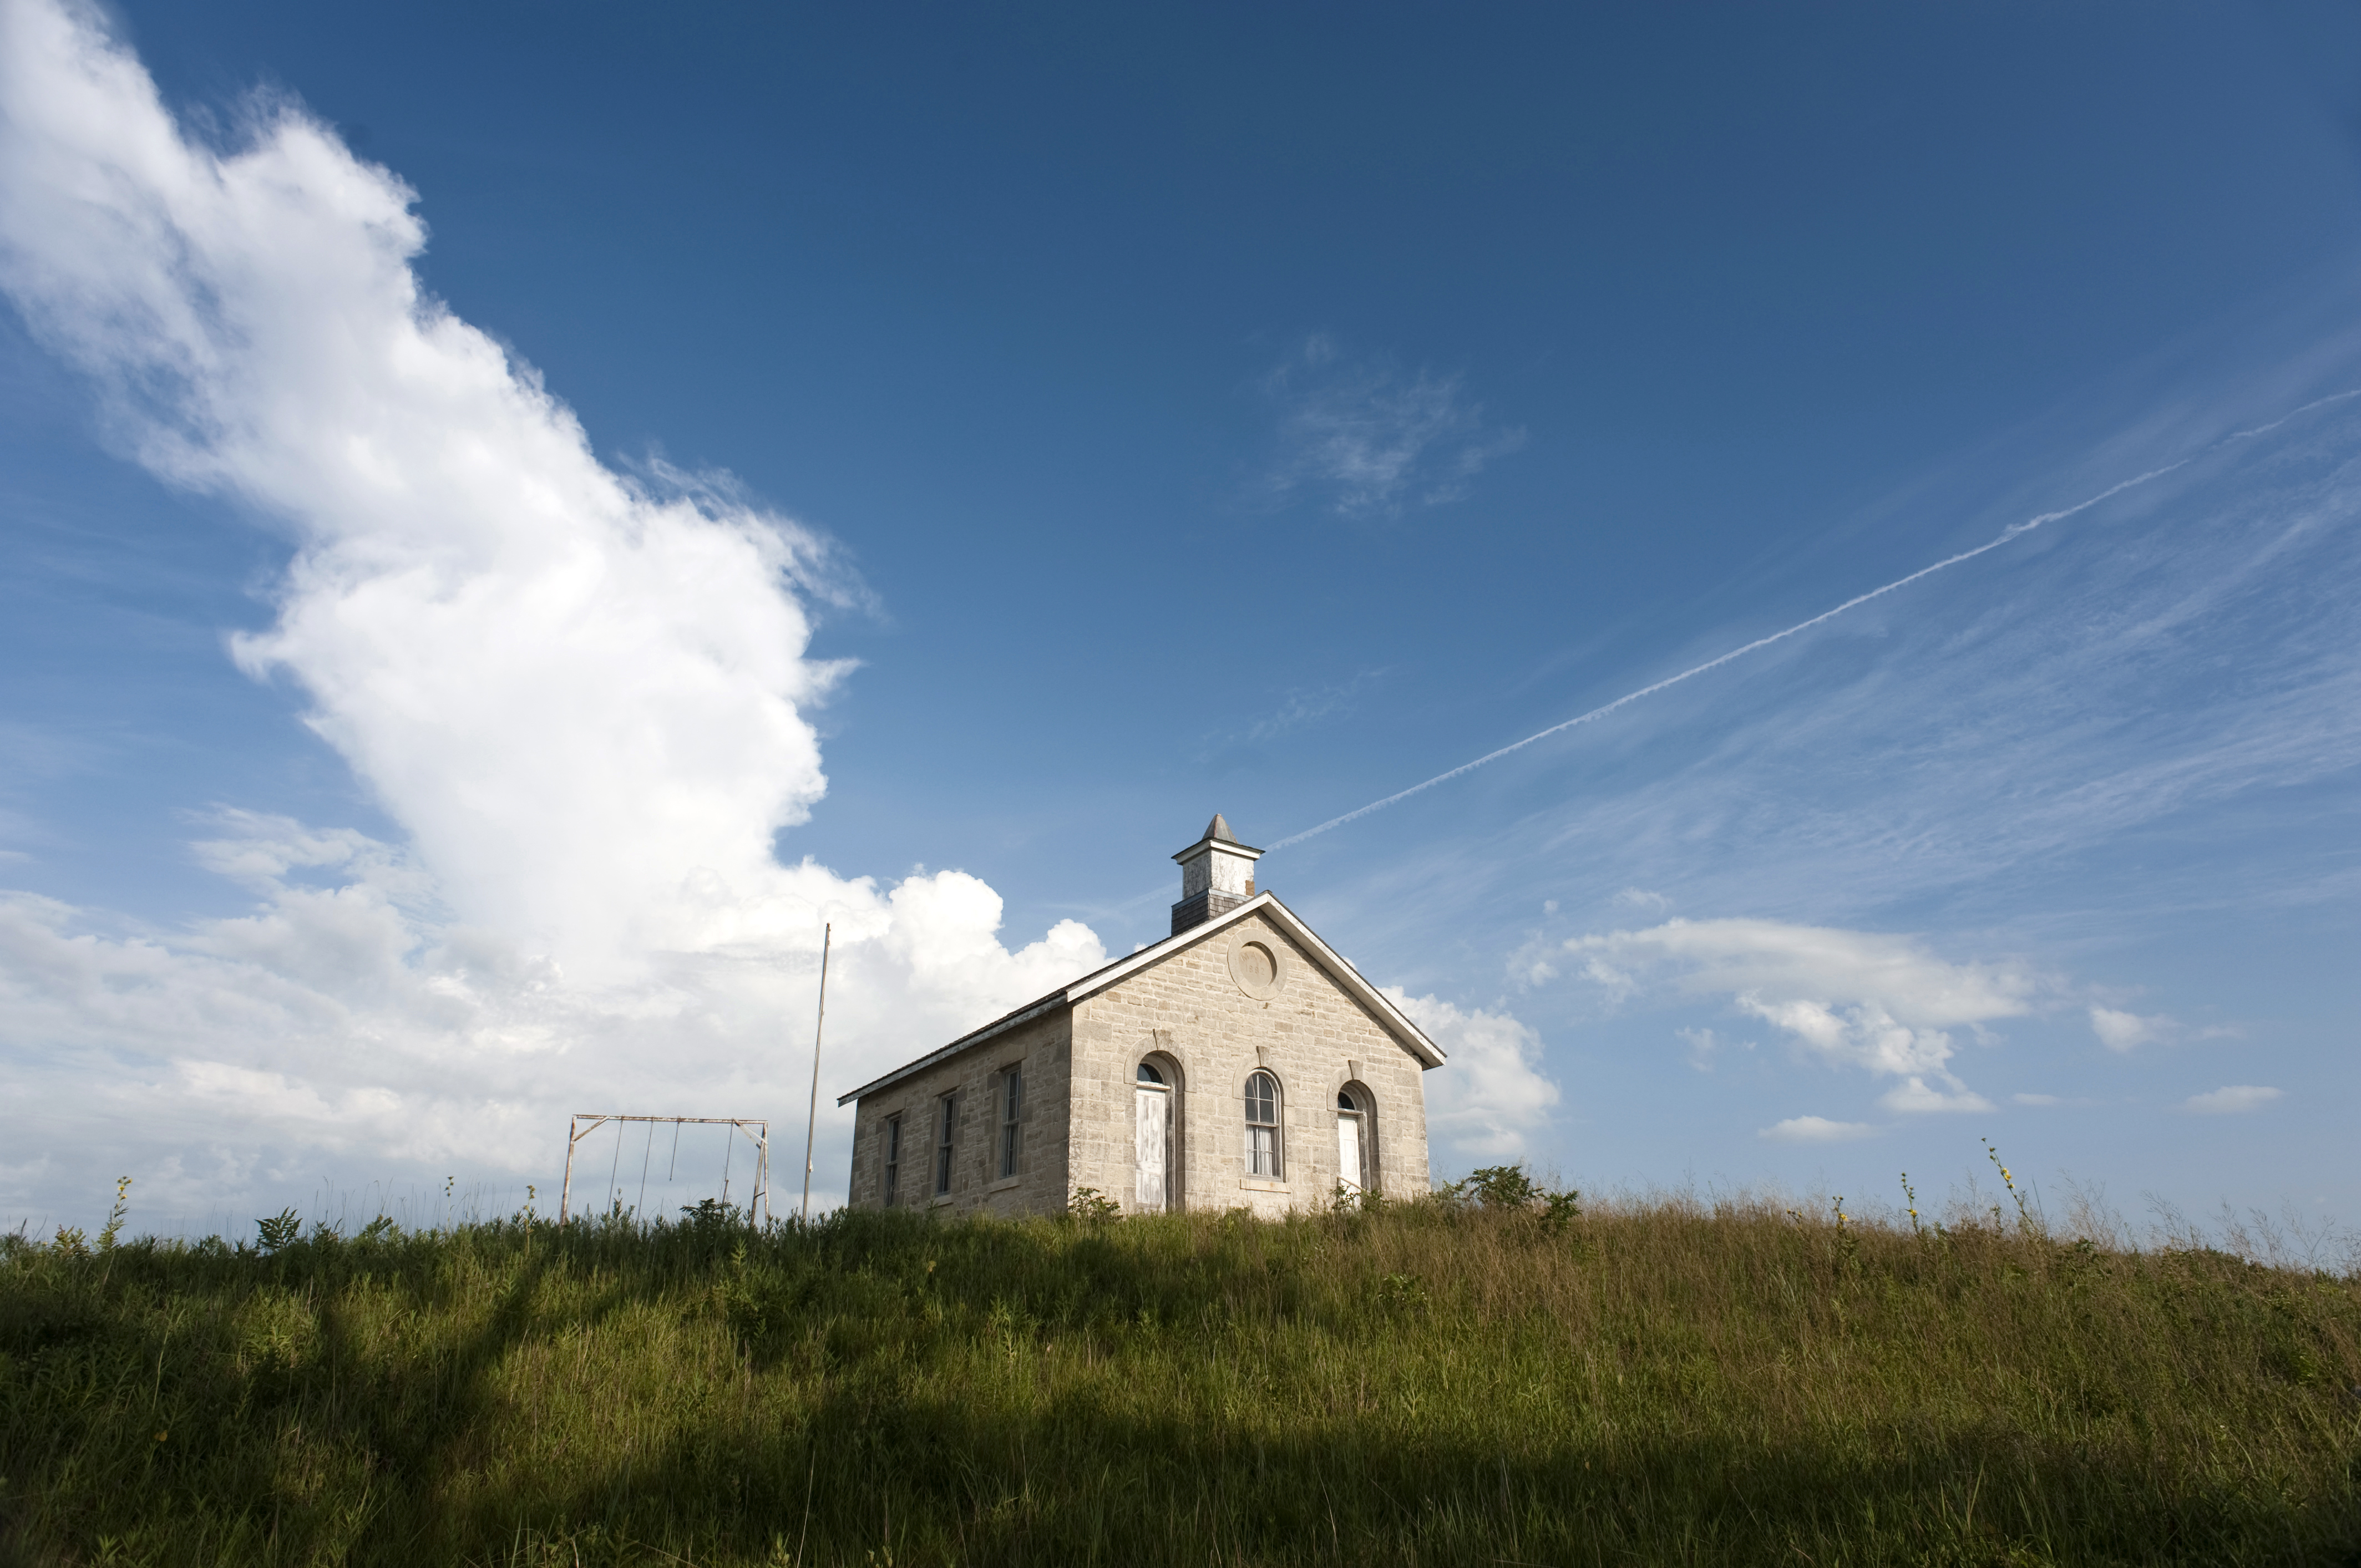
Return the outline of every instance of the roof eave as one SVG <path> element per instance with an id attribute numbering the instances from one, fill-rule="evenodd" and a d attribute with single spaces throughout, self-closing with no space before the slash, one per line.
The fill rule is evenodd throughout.
<path id="1" fill-rule="evenodd" d="M 968 1048 L 1063 1006 L 1077 1004 L 1183 948 L 1239 922 L 1259 911 L 1271 911 L 1294 939 L 1313 952 L 1321 963 L 1427 1070 L 1444 1064 L 1448 1056 L 1389 998 L 1268 890 L 1219 915 L 1115 961 L 836 1099 L 840 1107 L 895 1084 Z"/>
<path id="2" fill-rule="evenodd" d="M 886 1088 L 974 1046 L 1068 1004 L 1065 992 L 1060 991 L 1026 1005 L 939 1047 L 869 1083 L 838 1097 L 836 1103 L 840 1107 Z"/>

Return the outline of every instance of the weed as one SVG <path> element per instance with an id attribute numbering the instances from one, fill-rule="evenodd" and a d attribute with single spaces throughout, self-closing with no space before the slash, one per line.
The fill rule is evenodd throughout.
<path id="1" fill-rule="evenodd" d="M 128 1213 L 127 1196 L 134 1179 L 126 1174 L 117 1179 L 114 1203 L 105 1225 L 101 1230 L 98 1241 L 98 1250 L 104 1253 L 114 1251 Z"/>
<path id="2" fill-rule="evenodd" d="M 257 1220 L 259 1249 L 266 1255 L 276 1254 L 295 1243 L 301 1234 L 302 1222 L 297 1212 L 291 1206 L 275 1216 Z"/>
<path id="3" fill-rule="evenodd" d="M 2044 1229 L 2033 1212 L 2024 1193 L 2015 1187 L 2011 1171 L 2001 1160 L 1994 1146 L 1988 1140 L 1980 1139 L 1986 1150 L 1990 1161 L 1998 1172 L 2017 1210 L 2019 1227 L 2028 1235 L 2042 1234 Z"/>
<path id="4" fill-rule="evenodd" d="M 79 1234 L 0 1236 L 0 1560 L 181 1565 L 1089 1563 L 2184 1563 L 2349 1561 L 2361 1538 L 2361 1278 L 2191 1248 L 2055 1245 L 2032 1224 L 1887 1225 L 1833 1202 L 1828 1219 L 1764 1202 L 1582 1203 L 1502 1166 L 1449 1195 L 1267 1223 L 1238 1212 L 1114 1217 L 1104 1195 L 1077 1191 L 1070 1219 L 1007 1223 L 866 1212 L 762 1227 L 719 1202 L 664 1223 L 511 1218 L 413 1232 L 374 1221 L 346 1239 L 283 1213 L 258 1223 L 263 1247 L 121 1239 L 101 1258 Z M 1579 1245 L 1535 1245 L 1568 1226 Z"/>
<path id="5" fill-rule="evenodd" d="M 1385 1276 L 1379 1283 L 1379 1299 L 1389 1307 L 1409 1311 L 1422 1311 L 1428 1304 L 1428 1294 L 1423 1283 L 1411 1274 L 1398 1273 Z"/>
<path id="6" fill-rule="evenodd" d="M 1069 1202 L 1069 1212 L 1072 1217 L 1088 1223 L 1098 1223 L 1114 1220 L 1121 1214 L 1120 1203 L 1093 1187 L 1083 1186 L 1074 1189 Z"/>

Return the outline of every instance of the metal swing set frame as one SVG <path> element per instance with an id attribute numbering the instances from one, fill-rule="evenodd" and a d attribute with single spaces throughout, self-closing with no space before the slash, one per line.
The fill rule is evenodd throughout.
<path id="1" fill-rule="evenodd" d="M 576 1113 L 570 1119 L 566 1158 L 561 1192 L 560 1224 L 568 1222 L 571 1185 L 576 1152 L 580 1142 L 609 1123 L 618 1124 L 616 1162 L 619 1169 L 623 1123 L 671 1124 L 675 1127 L 675 1157 L 676 1162 L 678 1129 L 686 1124 L 720 1124 L 731 1128 L 730 1142 L 726 1146 L 722 1201 L 726 1205 L 730 1181 L 730 1149 L 734 1147 L 734 1135 L 743 1132 L 754 1146 L 754 1177 L 747 1208 L 747 1218 L 766 1223 L 771 1218 L 767 1119 Z M 648 1168 L 644 1161 L 641 1192 L 643 1203 Z M 615 1171 L 610 1171 L 609 1192 L 620 1192 L 614 1183 Z M 650 1161 L 652 1157 L 653 1126 L 650 1126 Z"/>

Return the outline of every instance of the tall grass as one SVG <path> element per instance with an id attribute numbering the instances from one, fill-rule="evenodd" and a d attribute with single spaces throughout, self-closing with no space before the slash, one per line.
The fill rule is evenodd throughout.
<path id="1" fill-rule="evenodd" d="M 2361 1563 L 2361 1281 L 2197 1250 L 2059 1243 L 2028 1222 L 1899 1226 L 1796 1214 L 1765 1203 L 1658 1201 L 1600 1212 L 1440 1201 L 1268 1223 L 1237 1215 L 943 1224 L 873 1212 L 756 1231 L 713 1213 L 674 1226 L 504 1221 L 423 1234 L 274 1235 L 274 1250 L 150 1241 L 0 1246 L 0 1530 L 15 1561 L 42 1563 Z"/>

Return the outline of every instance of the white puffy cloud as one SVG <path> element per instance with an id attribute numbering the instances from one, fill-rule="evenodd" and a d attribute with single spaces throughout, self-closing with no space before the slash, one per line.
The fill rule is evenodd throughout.
<path id="1" fill-rule="evenodd" d="M 75 1157 L 0 1173 L 0 1204 L 21 1212 L 104 1195 L 103 1176 L 136 1171 L 142 1197 L 194 1211 L 248 1199 L 270 1208 L 328 1179 L 349 1189 L 390 1168 L 551 1188 L 569 1111 L 624 1109 L 692 1114 L 763 1114 L 799 1108 L 807 1087 L 816 953 L 779 948 L 659 952 L 615 977 L 582 979 L 496 931 L 439 921 L 402 906 L 418 876 L 403 856 L 358 834 L 320 835 L 281 819 L 247 816 L 213 850 L 255 867 L 300 861 L 329 880 L 310 887 L 257 872 L 261 900 L 251 914 L 157 933 L 30 894 L 0 894 L 0 1091 L 12 1104 L 39 1107 L 45 1143 Z M 878 893 L 861 883 L 833 884 L 840 931 L 875 933 L 838 946 L 832 962 L 825 1088 L 858 1082 L 969 1025 L 1104 961 L 1094 938 L 1071 922 L 1015 953 L 993 938 L 1000 900 L 972 876 L 942 872 Z M 841 1190 L 841 1127 L 825 1100 L 819 1193 Z M 324 842 L 345 846 L 343 857 L 320 865 Z"/>
<path id="2" fill-rule="evenodd" d="M 1989 1109 L 1989 1102 L 1967 1089 L 1951 1070 L 1955 1031 L 2027 1014 L 2048 982 L 2017 964 L 1951 963 L 1905 937 L 1755 919 L 1675 920 L 1650 928 L 1576 937 L 1563 945 L 1590 980 L 1620 1003 L 1646 986 L 1667 985 L 1691 994 L 1719 994 L 1738 1010 L 1779 1028 L 1823 1060 L 1902 1080 L 1881 1103 L 1898 1113 Z"/>
<path id="3" fill-rule="evenodd" d="M 2212 1114 L 2234 1114 L 2256 1111 L 2283 1097 L 2284 1091 L 2274 1087 L 2246 1085 L 2232 1085 L 2190 1097 L 2184 1103 L 2184 1109 L 2196 1113 Z"/>
<path id="4" fill-rule="evenodd" d="M 1956 1113 L 1984 1112 L 1993 1109 L 1993 1103 L 1982 1095 L 1962 1088 L 1946 1090 L 1928 1084 L 1923 1078 L 1914 1075 L 1879 1097 L 1880 1107 L 1897 1113 Z"/>
<path id="5" fill-rule="evenodd" d="M 1512 1159 L 1527 1152 L 1527 1137 L 1543 1126 L 1560 1098 L 1559 1088 L 1541 1073 L 1542 1042 L 1537 1032 L 1506 1011 L 1464 1010 L 1433 996 L 1411 997 L 1397 986 L 1384 992 L 1442 1047 L 1449 1058 L 1444 1066 L 1425 1074 L 1429 1141 L 1444 1157 Z"/>
<path id="6" fill-rule="evenodd" d="M 1840 1122 L 1815 1115 L 1805 1115 L 1784 1120 L 1758 1132 L 1757 1136 L 1768 1141 L 1788 1143 L 1828 1143 L 1857 1140 L 1875 1135 L 1879 1129 L 1868 1124 Z"/>
<path id="7" fill-rule="evenodd" d="M 2163 1016 L 2145 1017 L 2125 1011 L 2092 1004 L 2089 1009 L 2089 1017 L 2094 1034 L 2108 1049 L 2127 1054 L 2141 1045 L 2158 1040 L 2171 1025 L 2171 1020 Z"/>
<path id="8" fill-rule="evenodd" d="M 706 1112 L 799 1103 L 822 923 L 834 922 L 829 1083 L 850 1082 L 1104 961 L 1097 938 L 1071 921 L 1016 951 L 1000 942 L 998 894 L 958 871 L 912 877 L 892 888 L 774 858 L 774 835 L 804 820 L 828 787 L 810 713 L 847 672 L 809 653 L 812 603 L 861 598 L 824 537 L 751 504 L 729 484 L 654 468 L 636 481 L 601 463 L 572 412 L 495 342 L 423 291 L 412 264 L 425 239 L 411 190 L 291 103 L 258 100 L 225 151 L 186 135 L 93 8 L 54 0 L 0 0 L 0 282 L 39 339 L 93 379 L 119 439 L 162 479 L 241 505 L 293 541 L 273 625 L 233 647 L 248 674 L 290 678 L 308 697 L 307 719 L 403 828 L 403 844 L 255 815 L 226 814 L 199 858 L 257 894 L 249 915 L 161 931 L 20 894 L 0 903 L 0 1073 L 100 1169 L 134 1157 L 193 1193 L 284 1179 L 314 1151 L 524 1171 L 547 1168 L 564 1111 L 591 1103 Z M 92 1176 L 58 1159 L 25 1181 L 0 1171 L 0 1204 L 23 1211 Z"/>
<path id="9" fill-rule="evenodd" d="M 652 490 L 600 463 L 573 413 L 494 342 L 423 291 L 412 264 L 426 237 L 410 191 L 290 104 L 256 105 L 244 146 L 225 155 L 183 137 L 139 67 L 75 8 L 19 0 L 6 7 L 0 73 L 0 278 L 38 336 L 94 378 L 142 462 L 170 482 L 238 500 L 291 531 L 298 544 L 270 630 L 236 641 L 237 662 L 255 675 L 290 674 L 312 698 L 309 718 L 400 819 L 453 907 L 577 963 L 608 966 L 660 947 L 699 947 L 719 928 L 808 925 L 815 907 L 768 864 L 772 831 L 801 821 L 827 787 L 807 710 L 844 672 L 805 655 L 811 626 L 791 584 L 823 585 L 830 552 L 818 535 L 710 487 Z"/>
<path id="10" fill-rule="evenodd" d="M 2093 1003 L 2088 1010 L 2092 1029 L 2104 1047 L 2125 1055 L 2145 1045 L 2186 1043 L 2237 1036 L 2243 1030 L 2236 1025 L 2191 1025 L 2166 1014 L 2142 1015 Z"/>

